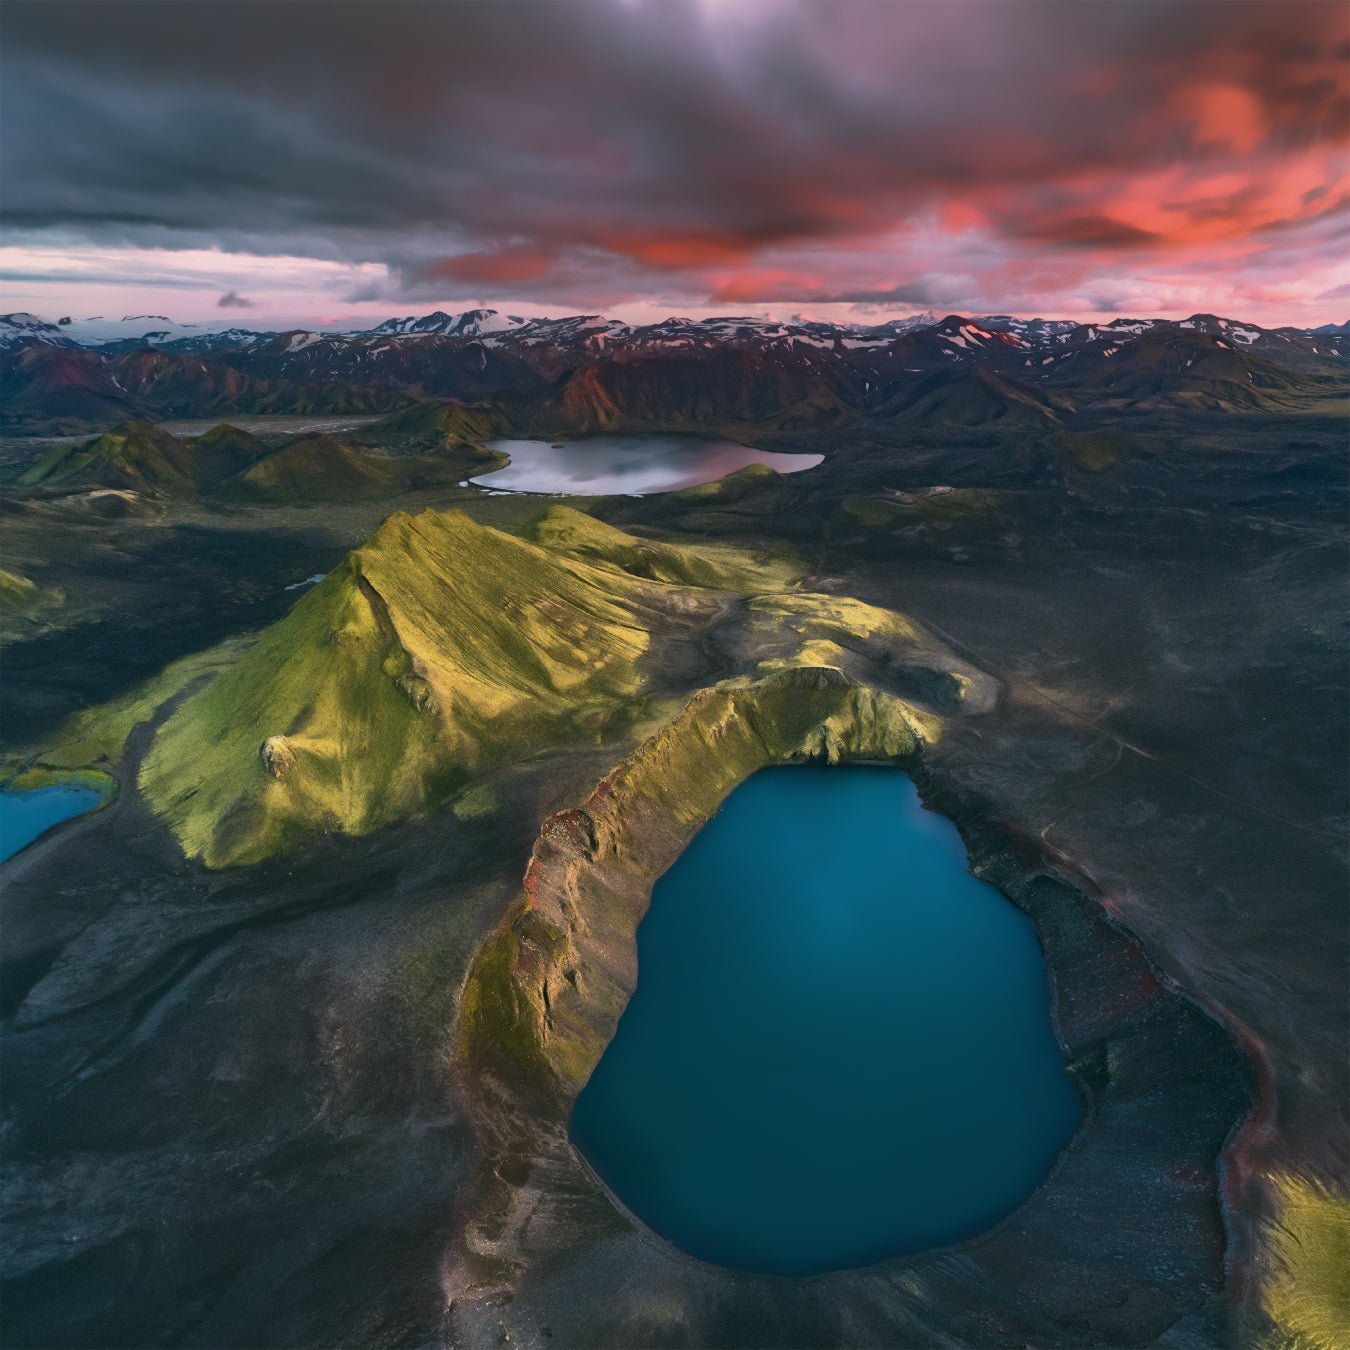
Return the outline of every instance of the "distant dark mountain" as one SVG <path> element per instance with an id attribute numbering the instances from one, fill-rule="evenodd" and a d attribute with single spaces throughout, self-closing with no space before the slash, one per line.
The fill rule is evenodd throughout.
<path id="1" fill-rule="evenodd" d="M 110 425 L 143 411 L 137 399 L 118 383 L 104 356 L 72 345 L 51 342 L 39 334 L 0 348 L 0 430 L 11 434 L 32 428 L 55 433 Z"/>
<path id="2" fill-rule="evenodd" d="M 1235 339 L 1223 329 L 1208 332 L 1197 322 L 1188 321 L 1183 325 L 1157 325 L 1128 343 L 1108 335 L 1055 355 L 1043 381 L 1050 388 L 1073 393 L 1077 398 L 1132 404 L 1165 403 L 1231 411 L 1286 407 L 1291 399 L 1313 391 L 1323 382 L 1270 358 L 1269 352 L 1256 350 L 1256 338 Z M 1344 379 L 1325 377 L 1328 392 Z"/>
<path id="3" fill-rule="evenodd" d="M 1033 342 L 1040 342 L 1070 333 L 1082 326 L 1075 320 L 1048 320 L 1040 318 L 1025 319 L 1009 315 L 978 316 L 977 322 L 986 328 L 1000 330 L 1028 339 Z"/>
<path id="4" fill-rule="evenodd" d="M 1270 406 L 1344 387 L 1350 335 L 1343 327 L 1269 329 L 1205 313 L 1181 321 L 1123 318 L 1088 325 L 1065 320 L 922 315 L 868 326 L 728 316 L 697 320 L 676 317 L 637 327 L 596 315 L 533 320 L 477 310 L 395 319 L 360 333 L 203 331 L 176 336 L 154 329 L 151 341 L 112 340 L 95 347 L 78 345 L 64 328 L 25 314 L 0 317 L 0 427 L 12 433 L 96 429 L 128 418 L 383 412 L 450 400 L 490 403 L 497 421 L 561 431 L 631 428 L 763 427 L 783 430 L 900 413 L 967 425 L 1029 416 L 1080 400 L 1195 402 L 1235 409 Z M 925 376 L 977 371 L 1002 377 L 927 386 Z"/>
<path id="5" fill-rule="evenodd" d="M 1011 425 L 1047 427 L 1058 423 L 1058 411 L 1064 409 L 1065 401 L 984 366 L 973 366 L 951 372 L 945 371 L 933 372 L 873 410 L 873 416 L 952 426 L 982 426 L 996 422 Z"/>
<path id="6" fill-rule="evenodd" d="M 742 347 L 715 351 L 681 351 L 650 353 L 587 363 L 567 375 L 556 389 L 524 411 L 526 423 L 546 430 L 575 433 L 646 429 L 696 430 L 700 428 L 759 425 L 783 430 L 840 422 L 863 411 L 863 387 L 856 374 L 841 363 L 804 359 L 794 354 Z"/>
<path id="7" fill-rule="evenodd" d="M 499 347 L 474 337 L 451 337 L 435 333 L 400 338 L 294 332 L 266 336 L 233 353 L 217 349 L 212 358 L 275 390 L 298 383 L 315 386 L 348 385 L 371 391 L 367 404 L 386 398 L 391 406 L 418 399 L 473 396 L 497 392 L 532 392 L 547 383 L 520 351 Z"/>

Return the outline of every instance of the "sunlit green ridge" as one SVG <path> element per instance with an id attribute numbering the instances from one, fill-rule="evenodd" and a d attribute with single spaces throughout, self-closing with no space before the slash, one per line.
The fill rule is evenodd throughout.
<path id="1" fill-rule="evenodd" d="M 555 749 L 627 742 L 635 725 L 658 726 L 698 684 L 652 683 L 670 648 L 731 613 L 750 615 L 750 642 L 726 648 L 718 675 L 740 680 L 795 667 L 832 667 L 853 682 L 910 661 L 931 666 L 937 652 L 928 636 L 902 616 L 851 600 L 799 590 L 800 566 L 787 556 L 719 545 L 690 545 L 632 535 L 570 508 L 555 505 L 513 534 L 480 525 L 459 511 L 395 514 L 280 620 L 250 642 L 228 643 L 184 660 L 120 699 L 72 718 L 33 759 L 52 765 L 116 764 L 135 725 L 163 715 L 139 769 L 139 787 L 190 855 L 214 867 L 253 863 L 322 833 L 360 834 L 443 805 L 492 768 Z M 941 734 L 937 717 L 916 707 L 905 715 L 931 739 Z"/>
<path id="2" fill-rule="evenodd" d="M 649 642 L 633 597 L 640 585 L 616 586 L 614 576 L 475 523 L 459 512 L 427 512 L 415 517 L 397 513 L 212 684 L 186 700 L 158 733 L 139 780 L 149 799 L 170 819 L 187 852 L 215 865 L 255 860 L 314 829 L 359 833 L 442 801 L 486 763 L 543 745 L 589 738 L 626 712 L 641 683 L 634 666 Z"/>

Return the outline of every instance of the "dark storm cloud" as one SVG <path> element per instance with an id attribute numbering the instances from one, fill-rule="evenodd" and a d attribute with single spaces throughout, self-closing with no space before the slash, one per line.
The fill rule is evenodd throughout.
<path id="1" fill-rule="evenodd" d="M 39 283 L 70 286 L 83 285 L 115 285 L 126 279 L 116 272 L 100 272 L 88 270 L 0 267 L 0 283 Z M 150 272 L 141 274 L 139 279 L 144 285 L 158 289 L 193 291 L 200 289 L 200 281 L 181 277 Z"/>
<path id="2" fill-rule="evenodd" d="M 1159 242 L 1161 236 L 1156 232 L 1100 215 L 1089 215 L 1025 223 L 1013 225 L 1008 232 L 1029 241 L 1058 244 L 1069 247 L 1126 249 L 1152 246 Z"/>
<path id="3" fill-rule="evenodd" d="M 1105 256 L 1191 243 L 1216 233 L 1296 222 L 1328 193 L 1331 156 L 1350 131 L 1344 61 L 1346 9 L 1316 0 L 1062 3 L 695 3 L 691 0 L 515 0 L 511 3 L 105 3 L 8 0 L 0 97 L 3 220 L 11 233 L 60 228 L 105 245 L 201 246 L 389 265 L 393 285 L 410 293 L 629 294 L 676 284 L 750 295 L 767 254 L 817 244 L 838 248 L 840 274 L 801 293 L 906 297 L 885 273 L 858 285 L 842 272 L 903 222 L 936 212 L 955 226 L 980 226 L 1017 248 Z M 1205 167 L 1245 177 L 1223 213 L 1166 201 L 1161 175 L 1204 176 Z"/>
<path id="4" fill-rule="evenodd" d="M 814 290 L 804 297 L 797 286 L 784 286 L 781 294 L 776 294 L 771 287 L 757 293 L 766 301 L 808 299 L 814 304 L 846 304 L 870 311 L 901 308 L 941 306 L 952 302 L 956 297 L 954 287 L 935 277 L 881 288 L 859 288 L 840 290 Z M 730 285 L 714 295 L 712 299 L 730 302 L 749 300 L 750 296 L 738 293 L 734 285 Z"/>
<path id="5" fill-rule="evenodd" d="M 216 303 L 218 308 L 239 308 L 248 309 L 254 307 L 254 302 L 232 290 L 221 294 Z"/>

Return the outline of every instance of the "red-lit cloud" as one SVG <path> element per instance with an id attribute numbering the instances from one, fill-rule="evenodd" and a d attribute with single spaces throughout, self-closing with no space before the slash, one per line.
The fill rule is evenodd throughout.
<path id="1" fill-rule="evenodd" d="M 428 281 L 436 279 L 480 285 L 505 286 L 525 282 L 534 282 L 546 276 L 557 260 L 556 251 L 535 248 L 515 248 L 481 252 L 467 252 L 438 260 L 427 267 L 423 279 Z"/>
<path id="2" fill-rule="evenodd" d="M 1111 308 L 1218 309 L 1270 320 L 1325 321 L 1344 300 L 1350 137 L 1350 8 L 1321 0 L 1097 0 L 1093 5 L 985 0 L 715 4 L 650 0 L 483 4 L 342 4 L 314 26 L 307 6 L 190 5 L 166 26 L 158 6 L 16 3 L 8 8 L 0 132 L 10 241 L 65 239 L 84 252 L 184 247 L 326 259 L 333 272 L 383 262 L 389 282 L 352 290 L 371 303 L 487 301 L 557 308 L 840 305 L 1085 312 Z M 222 271 L 214 295 L 237 284 Z"/>

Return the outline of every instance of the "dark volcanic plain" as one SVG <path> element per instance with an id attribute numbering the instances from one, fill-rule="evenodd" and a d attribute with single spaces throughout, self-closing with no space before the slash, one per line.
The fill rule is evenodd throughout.
<path id="1" fill-rule="evenodd" d="M 213 870 L 191 859 L 136 785 L 139 764 L 180 695 L 148 713 L 111 765 L 121 790 L 110 808 L 59 829 L 4 865 L 4 1343 L 15 1346 L 894 1346 L 1217 1346 L 1293 1335 L 1277 1230 L 1290 1178 L 1325 1187 L 1346 1176 L 1346 818 L 1350 803 L 1345 614 L 1348 482 L 1343 358 L 1216 350 L 1199 332 L 1181 357 L 1138 354 L 1128 382 L 1103 384 L 1112 356 L 1079 377 L 1015 375 L 1006 354 L 959 369 L 912 370 L 876 403 L 856 392 L 845 360 L 827 370 L 741 350 L 608 363 L 568 356 L 486 391 L 473 361 L 433 368 L 473 407 L 333 387 L 313 405 L 394 415 L 271 462 L 295 437 L 238 441 L 206 479 L 180 481 L 172 444 L 110 468 L 104 452 L 23 484 L 42 451 L 25 443 L 7 452 L 3 566 L 65 600 L 17 607 L 4 618 L 4 743 L 12 770 L 41 757 L 72 713 L 124 696 L 173 661 L 281 620 L 301 593 L 283 588 L 334 568 L 392 512 L 454 507 L 486 525 L 521 528 L 542 503 L 457 486 L 491 459 L 479 446 L 493 434 L 699 429 L 774 450 L 824 453 L 820 468 L 703 491 L 571 503 L 631 534 L 697 547 L 711 542 L 799 558 L 805 589 L 891 609 L 918 622 L 946 656 L 904 665 L 841 637 L 845 674 L 943 719 L 940 738 L 901 754 L 931 804 L 958 823 L 977 869 L 1036 919 L 1055 991 L 1057 1026 L 1085 1096 L 1085 1123 L 1052 1178 L 1003 1226 L 958 1248 L 803 1281 L 750 1276 L 693 1261 L 641 1227 L 604 1193 L 567 1143 L 562 1081 L 484 1041 L 460 1016 L 473 962 L 506 930 L 533 855 L 533 884 L 601 913 L 576 949 L 623 994 L 625 950 L 651 881 L 694 829 L 617 795 L 555 823 L 622 760 L 642 766 L 642 740 L 700 689 L 748 670 L 749 618 L 735 602 L 652 620 L 652 644 L 638 663 L 650 718 L 484 771 L 495 810 L 441 808 L 358 837 L 331 833 L 254 865 Z M 568 1034 L 594 1055 L 614 1005 L 587 1007 L 583 977 Z M 13 407 L 39 410 L 20 430 L 69 429 L 31 384 Z M 957 707 L 943 670 L 966 670 L 988 699 Z M 261 411 L 308 411 L 309 383 L 287 404 L 272 373 Z M 834 697 L 791 673 L 772 698 Z M 1198 385 L 1185 358 L 1244 366 Z M 176 415 L 215 415 L 184 395 Z M 112 421 L 101 405 L 76 435 Z"/>

